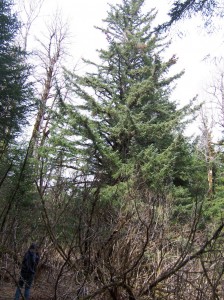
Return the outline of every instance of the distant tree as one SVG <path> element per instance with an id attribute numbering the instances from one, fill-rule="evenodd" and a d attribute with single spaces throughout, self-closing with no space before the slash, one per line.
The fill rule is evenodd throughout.
<path id="1" fill-rule="evenodd" d="M 62 66 L 62 62 L 65 58 L 66 54 L 66 44 L 69 36 L 67 23 L 63 23 L 60 14 L 55 14 L 55 15 L 47 25 L 46 23 L 46 34 L 37 40 L 39 48 L 34 51 L 34 57 L 38 63 L 38 67 L 34 76 L 37 84 L 37 92 L 36 96 L 38 105 L 37 113 L 31 137 L 32 147 L 32 154 L 36 153 L 35 157 L 38 158 L 38 149 L 43 146 L 49 134 L 49 128 L 51 121 L 51 117 L 54 118 L 51 114 L 54 109 L 57 110 L 57 105 L 61 90 L 64 86 Z"/>
<path id="2" fill-rule="evenodd" d="M 206 215 L 213 219 L 217 219 L 222 218 L 223 200 L 223 183 L 224 179 L 223 174 L 223 139 L 224 117 L 224 83 L 223 62 L 223 58 L 217 58 L 211 62 L 215 67 L 215 71 L 210 83 L 207 85 L 204 104 L 202 108 L 200 125 L 201 133 L 199 148 L 203 154 L 207 166 L 209 187 L 209 194 L 213 201 L 210 201 L 206 206 Z"/>

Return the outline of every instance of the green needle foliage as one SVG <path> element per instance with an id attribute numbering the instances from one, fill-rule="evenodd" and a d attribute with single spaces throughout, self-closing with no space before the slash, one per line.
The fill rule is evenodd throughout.
<path id="1" fill-rule="evenodd" d="M 0 138 L 1 148 L 5 144 L 7 144 L 15 138 L 21 130 L 22 126 L 27 123 L 27 117 L 32 105 L 31 94 L 31 87 L 27 80 L 30 72 L 30 68 L 25 61 L 25 54 L 20 47 L 16 45 L 16 38 L 18 30 L 20 26 L 15 14 L 12 13 L 12 8 L 13 2 L 9 0 L 4 0 L 0 2 L 0 21 L 1 25 L 0 34 Z"/>
<path id="2" fill-rule="evenodd" d="M 218 0 L 174 0 L 176 1 L 172 1 L 172 5 L 168 14 L 169 18 L 169 20 L 161 25 L 157 26 L 157 30 L 164 30 L 168 29 L 175 23 L 181 20 L 185 19 L 189 19 L 196 15 L 199 15 L 203 17 L 205 27 L 209 27 L 211 30 L 213 25 L 214 27 L 213 20 L 216 16 L 222 18 L 224 13 L 222 5 L 222 1 Z"/>
<path id="3" fill-rule="evenodd" d="M 123 0 L 123 3 L 115 6 L 111 5 L 108 16 L 104 21 L 106 27 L 98 28 L 104 34 L 108 43 L 108 48 L 99 50 L 100 63 L 86 61 L 94 70 L 83 77 L 73 73 L 67 73 L 68 81 L 71 89 L 77 98 L 77 105 L 68 105 L 66 109 L 69 115 L 64 121 L 67 125 L 63 136 L 68 139 L 76 150 L 84 168 L 92 178 L 98 178 L 111 191 L 112 186 L 116 192 L 120 189 L 122 196 L 126 187 L 137 181 L 142 182 L 153 191 L 163 193 L 180 177 L 187 162 L 184 159 L 181 145 L 186 143 L 185 139 L 182 134 L 185 124 L 184 120 L 190 111 L 190 105 L 178 110 L 176 103 L 169 99 L 176 79 L 180 77 L 181 73 L 171 76 L 170 69 L 176 62 L 175 55 L 166 61 L 163 57 L 163 52 L 168 45 L 161 36 L 156 35 L 153 31 L 153 21 L 156 16 L 154 9 L 145 14 L 142 9 L 144 1 Z M 182 164 L 183 169 L 179 170 L 178 164 Z"/>
<path id="4" fill-rule="evenodd" d="M 176 64 L 177 60 L 174 55 L 169 60 L 164 60 L 164 51 L 170 45 L 163 36 L 156 34 L 153 29 L 153 22 L 156 16 L 154 9 L 147 13 L 143 11 L 144 0 L 134 1 L 129 0 L 115 6 L 111 5 L 107 17 L 104 21 L 105 26 L 99 29 L 105 36 L 108 43 L 107 49 L 99 49 L 99 62 L 86 61 L 92 71 L 83 76 L 70 72 L 66 72 L 67 82 L 74 99 L 68 104 L 64 102 L 60 104 L 61 113 L 51 132 L 51 138 L 54 145 L 53 150 L 63 154 L 63 165 L 85 175 L 89 184 L 95 182 L 103 186 L 102 200 L 115 199 L 120 203 L 130 188 L 139 188 L 142 184 L 156 194 L 168 194 L 177 187 L 184 187 L 187 197 L 196 190 L 191 186 L 197 183 L 192 177 L 198 173 L 192 171 L 194 167 L 194 159 L 192 155 L 192 149 L 183 134 L 184 129 L 192 112 L 192 105 L 190 104 L 180 109 L 175 102 L 170 100 L 172 92 L 177 80 L 183 73 L 171 75 L 172 66 Z"/>
<path id="5" fill-rule="evenodd" d="M 31 69 L 26 60 L 26 53 L 17 44 L 17 36 L 20 25 L 16 15 L 13 12 L 13 6 L 14 2 L 10 0 L 1 0 L 0 5 L 0 102 L 0 194 L 1 203 L 0 206 L 0 231 L 3 236 L 1 242 L 6 246 L 8 241 L 12 238 L 13 226 L 17 214 L 20 215 L 19 211 L 26 211 L 30 209 L 30 200 L 33 195 L 32 189 L 33 179 L 33 175 L 30 168 L 26 166 L 27 159 L 26 158 L 27 150 L 24 144 L 20 141 L 22 132 L 24 131 L 24 126 L 28 124 L 29 114 L 34 108 L 34 103 L 32 95 L 32 86 L 29 78 Z"/>

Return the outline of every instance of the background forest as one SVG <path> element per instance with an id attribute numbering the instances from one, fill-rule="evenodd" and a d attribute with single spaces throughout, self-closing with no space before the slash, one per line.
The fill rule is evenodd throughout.
<path id="1" fill-rule="evenodd" d="M 224 299 L 223 216 L 224 203 L 223 172 L 224 162 L 222 134 L 214 140 L 214 128 L 218 125 L 222 133 L 224 125 L 224 90 L 223 71 L 219 72 L 217 81 L 209 89 L 210 100 L 215 108 L 215 116 L 205 104 L 192 99 L 185 106 L 180 106 L 181 99 L 174 101 L 171 96 L 183 72 L 176 73 L 172 71 L 178 60 L 174 54 L 167 59 L 165 53 L 170 44 L 167 34 L 181 20 L 197 14 L 203 15 L 206 29 L 211 25 L 212 19 L 223 14 L 219 1 L 213 0 L 197 0 L 173 1 L 168 22 L 155 25 L 157 10 L 144 11 L 144 0 L 123 0 L 120 4 L 108 5 L 108 13 L 103 26 L 97 28 L 105 38 L 107 45 L 104 49 L 98 49 L 98 61 L 83 60 L 90 70 L 81 75 L 76 69 L 65 68 L 64 60 L 68 46 L 69 29 L 58 14 L 48 26 L 45 38 L 38 40 L 39 47 L 31 52 L 27 48 L 30 27 L 40 11 L 43 1 L 34 1 L 27 14 L 27 22 L 22 22 L 12 0 L 0 0 L 0 238 L 0 281 L 1 299 L 12 299 L 18 279 L 22 256 L 32 242 L 38 242 L 41 250 L 41 258 L 33 289 L 33 299 L 72 299 L 133 300 L 158 299 L 195 300 Z M 200 119 L 200 134 L 193 139 L 184 133 L 195 119 Z"/>

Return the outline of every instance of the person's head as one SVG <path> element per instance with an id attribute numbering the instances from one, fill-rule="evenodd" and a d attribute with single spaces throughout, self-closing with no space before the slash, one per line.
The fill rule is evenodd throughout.
<path id="1" fill-rule="evenodd" d="M 33 252 L 37 252 L 38 250 L 38 245 L 36 243 L 32 243 L 29 248 L 29 250 L 31 250 Z"/>

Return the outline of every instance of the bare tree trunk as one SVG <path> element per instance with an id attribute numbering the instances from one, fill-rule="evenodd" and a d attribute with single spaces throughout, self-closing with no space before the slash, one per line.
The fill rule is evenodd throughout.
<path id="1" fill-rule="evenodd" d="M 208 118 L 208 114 L 205 108 L 201 108 L 200 114 L 201 120 L 202 143 L 202 147 L 205 158 L 205 159 L 207 166 L 208 189 L 208 195 L 212 198 L 215 192 L 215 184 L 214 186 L 215 181 L 214 162 L 215 157 L 214 144 L 212 140 L 212 132 L 214 128 L 214 121 L 213 119 L 209 121 Z"/>

